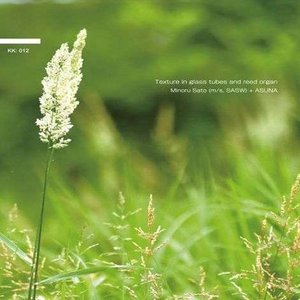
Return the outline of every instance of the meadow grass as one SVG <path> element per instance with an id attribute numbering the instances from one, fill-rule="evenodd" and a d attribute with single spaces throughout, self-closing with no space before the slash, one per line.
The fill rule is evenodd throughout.
<path id="1" fill-rule="evenodd" d="M 92 117 L 77 120 L 93 157 L 97 157 L 92 167 L 98 172 L 96 182 L 80 175 L 71 182 L 61 175 L 65 160 L 64 153 L 57 152 L 49 181 L 48 198 L 43 244 L 41 251 L 41 265 L 37 296 L 50 299 L 213 299 L 217 296 L 221 299 L 260 299 L 278 299 L 278 292 L 265 288 L 270 285 L 266 278 L 261 284 L 263 292 L 258 292 L 255 285 L 257 272 L 252 272 L 257 262 L 257 252 L 261 245 L 257 237 L 260 233 L 261 223 L 270 212 L 280 213 L 281 195 L 288 193 L 294 177 L 287 160 L 279 155 L 275 157 L 264 150 L 242 156 L 230 150 L 228 161 L 232 174 L 226 177 L 218 176 L 218 172 L 212 168 L 203 173 L 192 160 L 190 167 L 185 157 L 180 170 L 169 182 L 162 182 L 167 188 L 161 193 L 158 188 L 149 207 L 149 194 L 162 177 L 158 176 L 148 180 L 149 168 L 154 175 L 158 173 L 151 163 L 124 141 L 106 112 L 100 101 L 90 98 L 85 101 L 93 104 Z M 4 201 L 0 220 L 2 231 L 0 236 L 2 251 L 0 262 L 3 271 L 0 277 L 1 295 L 3 299 L 26 299 L 34 237 L 34 223 L 8 201 Z M 275 223 L 276 219 L 268 219 L 271 223 L 264 225 L 269 231 L 272 224 L 277 235 L 285 231 Z M 285 262 L 281 258 L 278 276 L 283 277 Z M 104 144 L 97 142 L 99 133 L 106 132 Z M 118 188 L 123 191 L 123 196 L 115 192 Z M 273 163 L 265 159 L 266 155 L 273 159 Z M 92 111 L 85 106 L 84 114 Z M 108 173 L 110 178 L 104 178 Z M 247 279 L 243 272 L 248 274 Z"/>
<path id="2" fill-rule="evenodd" d="M 265 218 L 266 213 L 280 212 L 280 200 L 274 188 L 275 184 L 263 171 L 258 169 L 257 174 L 262 173 L 257 187 L 255 181 L 246 186 L 232 180 L 224 185 L 218 185 L 213 181 L 210 188 L 184 183 L 176 183 L 163 199 L 155 199 L 149 204 L 149 195 L 134 188 L 135 184 L 127 182 L 126 186 L 131 188 L 126 191 L 123 196 L 117 196 L 109 202 L 93 202 L 98 195 L 98 191 L 84 185 L 73 190 L 60 178 L 52 177 L 49 192 L 49 216 L 45 228 L 45 239 L 42 251 L 43 257 L 39 293 L 47 299 L 210 299 L 217 296 L 221 299 L 243 299 L 242 291 L 251 299 L 288 299 L 275 296 L 269 291 L 265 296 L 258 296 L 254 283 L 256 274 L 251 267 L 257 263 L 257 253 L 248 245 L 257 245 L 257 237 L 255 233 L 260 234 L 261 221 Z M 1 277 L 1 289 L 4 299 L 22 299 L 26 294 L 27 280 L 30 268 L 26 259 L 32 255 L 32 246 L 33 234 L 30 222 L 13 208 L 10 218 L 2 221 L 6 237 L 16 245 L 9 248 L 9 244 L 3 238 L 1 244 L 3 248 L 1 263 L 4 271 Z M 243 279 L 245 269 L 254 277 Z M 270 201 L 261 201 L 266 195 L 270 195 Z M 155 220 L 152 208 L 156 206 Z M 274 230 L 281 232 L 280 226 Z M 15 249 L 23 249 L 19 254 Z M 82 199 L 91 199 L 83 203 Z M 78 196 L 78 188 L 82 192 Z M 277 204 L 272 198 L 278 199 Z M 152 245 L 153 240 L 158 245 Z"/>

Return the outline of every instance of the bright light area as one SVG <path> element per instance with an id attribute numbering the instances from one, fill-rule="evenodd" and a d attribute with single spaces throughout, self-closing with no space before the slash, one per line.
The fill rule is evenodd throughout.
<path id="1" fill-rule="evenodd" d="M 11 45 L 22 44 L 26 45 L 33 44 L 41 44 L 41 39 L 39 38 L 0 38 L 0 44 L 2 45 L 6 45 L 10 44 Z"/>

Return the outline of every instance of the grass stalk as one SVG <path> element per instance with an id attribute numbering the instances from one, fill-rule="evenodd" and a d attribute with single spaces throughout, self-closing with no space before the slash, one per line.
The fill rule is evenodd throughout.
<path id="1" fill-rule="evenodd" d="M 40 253 L 42 233 L 43 225 L 44 221 L 45 201 L 46 197 L 47 185 L 49 175 L 50 167 L 53 155 L 54 149 L 53 147 L 52 147 L 48 149 L 47 161 L 44 178 L 44 183 L 43 190 L 42 201 L 39 219 L 36 236 L 34 251 L 32 260 L 32 264 L 30 280 L 28 294 L 28 300 L 35 300 L 36 298 L 37 287 L 38 275 L 39 262 L 40 258 Z"/>

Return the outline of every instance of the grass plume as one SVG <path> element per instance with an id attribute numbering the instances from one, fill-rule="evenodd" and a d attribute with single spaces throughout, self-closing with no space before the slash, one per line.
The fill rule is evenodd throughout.
<path id="1" fill-rule="evenodd" d="M 82 56 L 82 51 L 85 45 L 86 34 L 86 30 L 84 29 L 78 33 L 73 49 L 69 52 L 68 44 L 62 44 L 46 67 L 47 76 L 42 80 L 43 90 L 43 94 L 40 98 L 40 109 L 43 117 L 35 122 L 41 131 L 39 133 L 41 141 L 48 144 L 48 154 L 45 172 L 42 200 L 32 261 L 32 265 L 28 293 L 28 300 L 36 300 L 41 245 L 45 208 L 46 195 L 49 173 L 54 151 L 56 149 L 66 147 L 71 140 L 64 138 L 72 127 L 70 116 L 79 103 L 76 99 L 76 95 L 82 76 L 81 69 L 83 61 Z"/>

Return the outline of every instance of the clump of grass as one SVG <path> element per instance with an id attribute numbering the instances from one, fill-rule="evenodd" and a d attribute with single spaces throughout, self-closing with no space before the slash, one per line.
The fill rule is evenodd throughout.
<path id="1" fill-rule="evenodd" d="M 142 271 L 140 274 L 140 279 L 141 285 L 146 287 L 145 292 L 145 296 L 154 299 L 160 299 L 163 294 L 163 288 L 161 282 L 161 274 L 157 273 L 153 265 L 155 253 L 164 246 L 164 243 L 159 243 L 158 241 L 160 234 L 164 231 L 159 224 L 155 229 L 155 209 L 153 203 L 152 195 L 150 195 L 150 199 L 148 204 L 147 213 L 147 225 L 146 229 L 139 227 L 135 229 L 138 235 L 147 244 L 140 243 L 133 241 L 137 252 L 140 253 L 140 259 L 139 263 Z"/>
<path id="2" fill-rule="evenodd" d="M 67 271 L 72 272 L 74 276 L 70 276 L 64 280 L 59 280 L 51 284 L 47 289 L 49 294 L 54 300 L 65 299 L 79 299 L 85 294 L 86 294 L 89 288 L 92 290 L 91 286 L 95 285 L 95 282 L 91 276 L 92 275 L 87 274 L 86 278 L 82 279 L 79 275 L 81 269 L 87 268 L 93 264 L 86 262 L 85 255 L 91 250 L 98 247 L 100 245 L 94 241 L 94 234 L 87 234 L 83 233 L 80 238 L 78 242 L 75 246 L 66 248 L 62 248 L 61 253 L 52 260 L 48 267 L 49 271 L 53 274 L 63 274 Z"/>
<path id="3" fill-rule="evenodd" d="M 109 234 L 112 251 L 100 253 L 101 246 L 95 241 L 95 237 L 85 230 L 74 246 L 63 247 L 60 253 L 53 258 L 48 260 L 48 264 L 42 263 L 43 276 L 38 283 L 39 293 L 36 299 L 80 299 L 84 297 L 91 299 L 98 299 L 98 295 L 112 299 L 203 299 L 210 300 L 218 297 L 215 293 L 206 289 L 204 269 L 201 269 L 199 279 L 194 282 L 199 291 L 193 292 L 187 292 L 181 295 L 175 295 L 169 287 L 162 268 L 156 261 L 156 254 L 163 247 L 168 245 L 165 241 L 161 242 L 161 234 L 163 230 L 160 225 L 155 225 L 155 212 L 152 195 L 149 200 L 144 219 L 145 224 L 138 227 L 134 226 L 135 221 L 131 219 L 141 212 L 141 208 L 131 211 L 127 210 L 125 199 L 121 193 L 117 208 L 113 215 L 116 219 L 106 225 L 112 230 Z M 9 244 L 1 243 L 2 251 L 0 255 L 4 270 L 1 283 L 4 299 L 25 299 L 29 270 L 19 258 L 27 255 L 16 251 L 16 247 Z M 27 250 L 28 254 L 25 258 L 25 262 L 30 265 L 29 255 L 34 251 L 26 230 L 22 230 L 24 237 L 24 243 L 27 243 Z M 12 224 L 16 223 L 11 230 L 14 234 L 18 233 L 16 218 L 17 213 L 15 208 L 11 212 Z M 92 260 L 86 257 L 94 258 Z"/>
<path id="4" fill-rule="evenodd" d="M 251 268 L 235 274 L 231 274 L 230 281 L 234 287 L 237 295 L 246 300 L 259 299 L 275 299 L 279 300 L 298 299 L 300 294 L 300 286 L 299 282 L 300 270 L 299 268 L 300 264 L 300 204 L 295 201 L 300 189 L 300 175 L 298 175 L 296 180 L 292 187 L 289 196 L 283 197 L 279 213 L 268 213 L 261 224 L 260 232 L 256 236 L 256 242 L 250 242 L 249 240 L 242 238 L 243 242 L 253 257 L 253 264 Z"/>
<path id="5" fill-rule="evenodd" d="M 163 243 L 157 243 L 161 232 L 163 231 L 159 225 L 155 230 L 154 228 L 155 210 L 153 206 L 153 201 L 151 195 L 148 205 L 147 212 L 146 229 L 139 227 L 134 229 L 130 223 L 130 217 L 140 212 L 141 209 L 127 212 L 126 207 L 126 202 L 124 196 L 120 193 L 118 208 L 117 212 L 113 213 L 117 220 L 115 223 L 106 223 L 115 233 L 110 237 L 113 244 L 113 252 L 108 254 L 119 257 L 120 263 L 117 269 L 121 278 L 122 285 L 107 283 L 106 285 L 122 291 L 122 300 L 127 296 L 136 299 L 158 299 L 163 292 L 163 288 L 159 282 L 161 276 L 155 271 L 152 264 L 155 253 L 163 246 Z M 137 237 L 133 238 L 133 228 L 136 233 Z M 135 253 L 139 254 L 136 257 Z"/>
<path id="6" fill-rule="evenodd" d="M 30 257 L 33 255 L 33 246 L 31 240 L 31 231 L 24 228 L 24 225 L 19 216 L 17 207 L 15 204 L 8 215 L 8 226 L 6 232 L 9 238 L 1 234 L 0 237 L 0 267 L 2 271 L 0 281 L 0 298 L 7 299 L 26 299 L 26 295 L 28 288 L 28 279 L 30 275 L 29 267 L 31 263 Z M 46 258 L 41 257 L 40 270 L 43 271 L 44 275 L 49 277 L 68 272 L 73 272 L 73 276 L 70 276 L 63 280 L 58 280 L 50 284 L 39 283 L 39 292 L 36 297 L 40 300 L 45 299 L 61 300 L 62 299 L 77 299 L 90 288 L 88 282 L 90 276 L 86 276 L 86 280 L 82 280 L 76 275 L 76 271 L 89 266 L 85 261 L 85 254 L 92 249 L 98 246 L 91 234 L 85 235 L 83 233 L 76 245 L 68 248 L 62 248 L 60 254 L 46 264 Z M 18 247 L 13 240 L 17 240 L 24 250 Z"/>
<path id="7" fill-rule="evenodd" d="M 152 195 L 149 199 L 145 221 L 145 225 L 138 227 L 131 226 L 131 217 L 139 213 L 141 209 L 127 212 L 125 198 L 120 194 L 118 210 L 112 214 L 116 219 L 116 223 L 108 223 L 109 228 L 113 230 L 110 240 L 113 242 L 113 251 L 108 253 L 105 257 L 114 257 L 115 262 L 119 257 L 119 267 L 115 269 L 118 274 L 113 278 L 117 278 L 115 282 L 109 278 L 104 285 L 107 287 L 112 288 L 120 292 L 122 296 L 113 296 L 119 299 L 172 299 L 176 300 L 183 299 L 197 299 L 210 300 L 218 298 L 215 289 L 211 291 L 206 288 L 206 274 L 203 267 L 200 268 L 199 280 L 193 281 L 198 291 L 196 292 L 187 292 L 182 295 L 175 295 L 170 288 L 161 268 L 156 262 L 156 255 L 162 247 L 167 246 L 167 241 L 161 241 L 161 235 L 164 230 L 160 225 L 155 226 L 155 210 Z"/>
<path id="8" fill-rule="evenodd" d="M 106 256 L 115 257 L 117 261 L 119 261 L 119 278 L 118 280 L 122 283 L 121 286 L 116 282 L 106 283 L 105 285 L 109 287 L 120 291 L 123 300 L 127 296 L 137 299 L 137 296 L 135 292 L 131 287 L 133 278 L 132 275 L 136 261 L 131 257 L 129 248 L 132 241 L 130 231 L 131 227 L 130 222 L 130 218 L 141 211 L 141 209 L 137 209 L 133 211 L 127 211 L 125 198 L 121 192 L 119 194 L 119 200 L 117 206 L 117 211 L 113 212 L 114 222 L 105 224 L 114 232 L 110 237 L 110 241 L 113 247 L 113 251 L 106 254 Z"/>
<path id="9" fill-rule="evenodd" d="M 18 206 L 15 204 L 8 214 L 6 233 L 9 237 L 5 236 L 1 234 L 0 239 L 0 269 L 2 270 L 1 274 L 0 289 L 1 291 L 0 298 L 9 299 L 25 299 L 25 294 L 28 288 L 28 278 L 30 274 L 27 264 L 28 265 L 32 264 L 30 258 L 33 252 L 33 246 L 30 237 L 30 231 L 24 228 L 20 229 L 17 225 L 17 220 L 19 219 Z M 25 251 L 21 250 L 12 240 L 18 240 L 18 243 L 24 245 Z M 43 269 L 45 260 L 43 257 L 40 268 Z"/>

